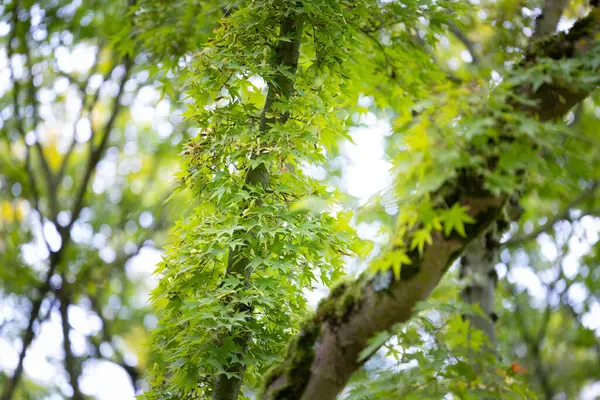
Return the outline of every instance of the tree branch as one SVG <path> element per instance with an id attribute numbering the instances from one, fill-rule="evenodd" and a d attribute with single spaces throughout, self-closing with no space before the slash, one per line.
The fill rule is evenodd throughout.
<path id="1" fill-rule="evenodd" d="M 96 135 L 93 133 L 90 143 L 90 153 L 82 181 L 76 196 L 75 204 L 71 213 L 71 219 L 65 227 L 58 227 L 64 247 L 70 229 L 74 223 L 78 218 L 83 206 L 85 194 L 92 175 L 97 165 L 101 158 L 108 143 L 113 126 L 121 109 L 120 101 L 124 91 L 125 84 L 129 77 L 130 72 L 133 65 L 133 60 L 127 55 L 124 62 L 125 71 L 120 83 L 117 94 L 114 99 L 111 113 L 108 121 L 104 128 L 100 142 L 97 147 L 93 147 L 93 140 Z"/>
<path id="2" fill-rule="evenodd" d="M 97 103 L 99 97 L 101 85 L 99 86 L 94 95 L 92 100 L 88 103 L 87 101 L 86 90 L 90 79 L 94 74 L 98 67 L 99 63 L 99 55 L 102 49 L 99 49 L 96 56 L 96 60 L 85 81 L 80 85 L 76 83 L 81 94 L 82 102 L 82 106 L 78 115 L 74 120 L 73 129 L 73 136 L 70 144 L 61 162 L 56 178 L 57 185 L 59 184 L 63 177 L 67 168 L 69 159 L 73 152 L 77 144 L 76 135 L 76 126 L 84 114 L 89 114 L 93 109 Z M 107 72 L 103 78 L 103 83 L 107 80 L 112 70 L 112 69 Z"/>
<path id="3" fill-rule="evenodd" d="M 68 313 L 69 300 L 67 295 L 61 291 L 60 302 L 60 311 L 62 323 L 63 342 L 63 346 L 65 361 L 65 368 L 68 374 L 70 383 L 73 390 L 72 400 L 84 400 L 84 397 L 80 390 L 78 380 L 81 373 L 77 358 L 73 354 L 69 334 L 71 330 Z"/>
<path id="4" fill-rule="evenodd" d="M 37 290 L 38 294 L 37 299 L 33 300 L 31 313 L 22 340 L 23 344 L 15 370 L 11 378 L 7 380 L 4 386 L 0 400 L 10 400 L 22 376 L 25 356 L 35 337 L 34 326 L 39 314 L 43 301 L 52 289 L 50 281 L 61 261 L 64 250 L 67 245 L 70 228 L 77 219 L 83 207 L 83 201 L 91 176 L 105 149 L 113 126 L 120 109 L 120 100 L 133 63 L 130 57 L 125 57 L 125 72 L 120 84 L 118 93 L 114 100 L 112 111 L 99 144 L 96 148 L 91 148 L 90 155 L 82 183 L 76 198 L 71 220 L 65 228 L 58 226 L 62 241 L 62 247 L 56 252 L 50 251 L 49 268 L 45 280 Z M 17 127 L 21 135 L 25 139 L 25 129 L 19 117 L 18 97 L 19 89 L 19 83 L 13 78 L 14 90 L 14 97 L 17 116 Z M 50 169 L 44 167 L 45 159 L 40 142 L 36 138 L 36 145 L 49 185 L 54 185 L 54 178 Z M 16 23 L 18 23 L 18 1 L 15 1 L 13 11 L 13 29 L 10 35 L 15 35 Z M 35 92 L 29 87 L 29 99 L 35 102 Z M 31 67 L 31 59 L 27 53 L 28 66 Z M 12 55 L 12 49 L 10 45 L 7 54 Z M 15 76 L 11 69 L 11 76 Z M 15 36 L 11 37 L 10 44 Z M 54 212 L 57 208 L 51 207 Z M 53 196 L 52 190 L 49 196 Z M 31 179 L 33 174 L 29 174 Z"/>
<path id="5" fill-rule="evenodd" d="M 57 211 L 57 201 L 55 192 L 55 178 L 44 154 L 40 139 L 37 133 L 37 127 L 40 121 L 38 107 L 38 103 L 36 97 L 36 89 L 33 80 L 33 75 L 32 60 L 26 32 L 21 39 L 25 54 L 25 65 L 28 75 L 28 79 L 26 89 L 27 98 L 32 107 L 33 115 L 32 130 L 35 136 L 35 146 L 37 150 L 43 172 L 45 176 L 48 192 L 48 197 L 52 214 L 56 217 Z M 13 31 L 16 37 L 16 32 L 19 21 L 18 15 L 19 9 L 19 1 L 15 0 L 13 7 L 12 14 Z M 15 100 L 17 100 L 19 90 L 17 81 L 14 77 L 11 64 L 12 48 L 9 54 L 9 65 L 11 69 L 11 74 L 16 91 Z M 25 140 L 25 130 L 21 124 L 21 132 Z M 11 48 L 12 39 L 9 42 L 9 48 Z M 14 104 L 17 108 L 18 101 Z M 14 111 L 18 112 L 18 108 Z"/>
<path id="6" fill-rule="evenodd" d="M 453 194 L 460 204 L 469 207 L 469 214 L 477 221 L 467 230 L 465 239 L 454 234 L 447 239 L 437 231 L 432 235 L 433 243 L 425 248 L 421 257 L 417 251 L 408 254 L 411 264 L 402 268 L 401 280 L 394 280 L 389 270 L 383 286 L 382 279 L 386 277 L 381 274 L 371 278 L 364 275 L 356 281 L 344 283 L 333 289 L 328 297 L 321 302 L 314 317 L 308 320 L 290 345 L 283 362 L 272 370 L 266 380 L 262 399 L 319 399 L 324 400 L 333 399 L 339 394 L 354 371 L 362 365 L 357 359 L 370 338 L 378 332 L 389 329 L 395 324 L 407 321 L 412 315 L 412 308 L 419 301 L 427 298 L 451 263 L 458 257 L 467 245 L 497 219 L 507 199 L 489 194 L 483 187 L 484 179 L 471 181 L 472 191 L 460 191 Z M 568 34 L 561 34 L 548 39 L 525 58 L 524 68 L 535 65 L 537 59 L 548 57 L 555 59 L 580 55 L 587 51 L 581 42 L 591 43 L 600 31 L 600 10 L 594 9 L 588 16 L 577 23 Z M 524 85 L 515 89 L 519 95 L 534 101 L 535 105 L 514 105 L 522 111 L 545 121 L 560 117 L 590 93 L 582 90 L 551 83 L 534 91 L 532 85 Z"/>
<path id="7" fill-rule="evenodd" d="M 459 41 L 463 43 L 471 55 L 473 64 L 479 65 L 481 60 L 480 59 L 478 53 L 475 48 L 475 43 L 455 24 L 451 22 L 448 25 L 448 29 Z"/>
<path id="8" fill-rule="evenodd" d="M 514 299 L 515 309 L 514 315 L 522 337 L 530 353 L 535 365 L 535 375 L 541 386 L 546 400 L 551 400 L 554 396 L 554 391 L 549 382 L 546 369 L 541 357 L 541 342 L 536 342 L 536 338 L 530 333 L 523 316 L 525 315 L 524 310 L 522 310 L 518 300 L 517 293 L 513 285 L 508 284 Z"/>
<path id="9" fill-rule="evenodd" d="M 533 37 L 536 38 L 541 38 L 555 33 L 561 17 L 568 3 L 568 0 L 545 0 L 542 12 L 536 19 L 536 28 Z"/>
<path id="10" fill-rule="evenodd" d="M 129 376 L 135 392 L 138 387 L 138 382 L 142 374 L 135 366 L 131 366 L 125 363 L 123 354 L 114 345 L 112 331 L 109 323 L 102 311 L 98 303 L 98 299 L 92 297 L 91 299 L 92 308 L 100 319 L 102 323 L 102 328 L 101 341 L 104 342 L 111 343 L 116 357 L 103 357 L 100 351 L 100 341 L 89 338 L 90 342 L 95 348 L 97 353 L 100 357 L 117 365 L 124 369 Z"/>
<path id="11" fill-rule="evenodd" d="M 26 130 L 21 116 L 19 100 L 20 88 L 20 82 L 16 79 L 12 65 L 12 60 L 14 53 L 13 42 L 17 35 L 16 34 L 18 19 L 18 12 L 17 3 L 15 3 L 12 15 L 13 25 L 8 38 L 7 44 L 8 67 L 10 80 L 13 84 L 13 91 L 12 89 L 14 111 L 16 127 L 19 134 L 24 142 L 26 149 L 26 153 L 25 168 L 28 175 L 30 188 L 33 199 L 33 205 L 35 209 L 40 215 L 41 222 L 43 223 L 42 214 L 39 208 L 39 194 L 37 188 L 36 179 L 32 167 L 30 146 L 26 143 Z"/>
<path id="12" fill-rule="evenodd" d="M 23 372 L 24 360 L 27 352 L 35 337 L 34 327 L 35 323 L 38 319 L 39 312 L 44 299 L 49 291 L 51 290 L 50 279 L 53 273 L 53 268 L 51 268 L 47 276 L 45 283 L 38 289 L 39 295 L 37 299 L 33 301 L 32 308 L 29 319 L 28 325 L 23 335 L 22 342 L 22 346 L 17 365 L 11 378 L 6 381 L 2 393 L 0 400 L 11 400 L 13 393 L 19 382 Z"/>
<path id="13" fill-rule="evenodd" d="M 590 187 L 581 193 L 562 211 L 553 218 L 527 235 L 516 237 L 509 240 L 503 244 L 510 246 L 522 244 L 537 238 L 541 234 L 553 228 L 554 224 L 560 221 L 568 218 L 571 210 L 576 207 L 594 194 L 596 190 L 600 187 L 600 180 L 595 180 Z"/>

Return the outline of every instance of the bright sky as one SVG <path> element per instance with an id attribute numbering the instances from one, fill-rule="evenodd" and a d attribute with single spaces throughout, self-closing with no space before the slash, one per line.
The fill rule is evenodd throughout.
<path id="1" fill-rule="evenodd" d="M 342 151 L 348 161 L 344 167 L 342 185 L 350 194 L 359 198 L 364 204 L 372 195 L 389 186 L 389 164 L 384 160 L 383 145 L 384 138 L 390 131 L 390 126 L 386 122 L 378 121 L 374 115 L 370 114 L 362 118 L 367 127 L 355 129 L 353 133 L 355 145 L 348 144 L 343 146 Z M 55 369 L 50 360 L 64 358 L 62 353 L 60 314 L 53 312 L 49 321 L 44 324 L 25 360 L 25 371 L 28 376 L 44 384 L 55 384 L 67 397 L 71 392 L 64 371 Z M 85 363 L 80 387 L 84 393 L 102 400 L 129 400 L 135 398 L 128 376 L 120 367 L 105 361 L 91 361 Z M 578 258 L 589 250 L 591 242 L 597 241 L 600 230 L 600 221 L 585 217 L 580 224 L 581 235 L 572 239 L 572 249 L 562 264 L 567 276 L 573 276 L 579 268 Z M 140 302 L 146 301 L 148 292 L 156 282 L 151 273 L 160 257 L 160 252 L 146 247 L 126 266 L 128 277 L 144 281 L 145 291 L 140 293 Z M 85 306 L 71 306 L 69 316 L 74 329 L 71 337 L 74 353 L 80 356 L 84 351 L 84 335 L 99 331 L 101 327 L 101 321 L 88 311 Z M 546 296 L 545 288 L 535 274 L 526 266 L 527 260 L 523 260 L 520 266 L 518 261 L 507 278 L 525 289 L 542 304 Z M 156 106 L 152 105 L 157 94 L 150 89 L 138 96 L 146 101 L 133 103 L 132 115 L 135 120 L 141 122 L 153 121 L 158 117 L 166 118 L 169 113 L 169 105 L 161 103 Z M 72 53 L 65 50 L 56 53 L 59 63 L 66 69 L 88 70 L 93 54 L 89 48 L 78 46 Z M 0 337 L 0 368 L 11 371 L 16 367 L 20 343 L 12 344 Z M 584 316 L 584 324 L 600 333 L 600 304 L 595 304 L 592 311 Z M 110 185 L 111 167 L 108 162 L 98 174 L 93 184 L 94 191 Z M 0 93 L 9 87 L 5 49 L 0 49 Z M 550 261 L 558 256 L 557 248 L 548 237 L 543 236 L 538 240 L 544 254 Z M 41 244 L 25 248 L 25 258 L 33 265 L 44 256 Z M 9 300 L 0 304 L 0 323 L 13 317 L 15 311 L 14 304 Z M 569 291 L 570 298 L 579 305 L 587 295 L 582 285 L 575 284 Z M 600 383 L 584 390 L 581 399 L 590 400 L 600 393 Z M 359 234 L 364 237 L 375 238 L 376 228 L 364 225 L 359 227 Z M 311 304 L 315 304 L 327 291 L 322 289 L 309 295 Z M 89 130 L 84 124 L 73 131 L 85 141 Z M 155 124 L 160 133 L 166 137 L 173 133 L 166 124 Z M 52 226 L 43 228 L 52 240 L 58 240 Z M 499 264 L 498 269 L 501 279 L 506 273 L 506 265 Z M 0 36 L 7 35 L 6 23 L 0 23 Z M 469 56 L 463 55 L 461 60 L 452 62 L 470 62 Z M 135 357 L 130 353 L 127 360 L 135 365 Z M 113 350 L 107 345 L 101 350 L 109 353 Z M 80 235 L 85 236 L 85 228 L 82 224 Z M 149 328 L 156 321 L 146 321 Z M 22 66 L 18 62 L 14 65 L 17 70 Z M 61 132 L 72 132 L 72 129 L 62 129 Z"/>

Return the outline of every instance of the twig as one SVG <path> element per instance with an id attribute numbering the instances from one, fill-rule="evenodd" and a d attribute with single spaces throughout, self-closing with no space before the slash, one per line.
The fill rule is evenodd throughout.
<path id="1" fill-rule="evenodd" d="M 96 62 L 83 85 L 83 90 L 79 89 L 82 95 L 82 106 L 78 115 L 74 122 L 73 129 L 73 136 L 70 145 L 61 162 L 57 176 L 57 182 L 60 182 L 65 173 L 70 158 L 77 144 L 76 137 L 76 124 L 80 121 L 84 114 L 89 114 L 94 108 L 98 101 L 101 86 L 97 89 L 92 99 L 89 103 L 86 100 L 86 90 L 89 80 L 98 66 L 99 60 L 98 55 Z M 103 76 L 103 82 L 105 82 L 111 74 L 115 67 L 113 67 Z M 100 53 L 99 49 L 98 53 Z"/>
<path id="2" fill-rule="evenodd" d="M 535 339 L 528 329 L 523 316 L 524 312 L 521 308 L 517 296 L 517 292 L 512 284 L 507 284 L 511 292 L 514 299 L 515 309 L 515 313 L 513 314 L 517 322 L 521 335 L 531 354 L 533 361 L 535 364 L 535 374 L 541 385 L 546 400 L 550 400 L 554 397 L 554 392 L 550 384 L 547 376 L 547 372 L 541 358 L 540 349 L 540 342 L 535 343 Z"/>
<path id="3" fill-rule="evenodd" d="M 81 373 L 79 368 L 77 359 L 73 354 L 69 335 L 71 329 L 68 314 L 69 301 L 68 297 L 64 292 L 64 287 L 61 291 L 60 302 L 60 311 L 62 323 L 63 342 L 63 346 L 65 357 L 65 368 L 69 376 L 70 384 L 73 390 L 72 400 L 84 400 L 84 397 L 80 390 L 78 380 Z"/>
<path id="4" fill-rule="evenodd" d="M 555 223 L 561 220 L 568 218 L 570 210 L 584 201 L 596 191 L 600 185 L 600 180 L 595 180 L 589 188 L 584 191 L 578 196 L 561 212 L 553 218 L 530 234 L 511 239 L 504 243 L 504 245 L 512 246 L 522 244 L 536 238 L 541 234 L 552 228 Z"/>
<path id="5" fill-rule="evenodd" d="M 40 121 L 37 98 L 36 100 L 36 89 L 33 80 L 33 74 L 32 59 L 26 35 L 24 35 L 22 39 L 25 52 L 25 64 L 29 78 L 27 84 L 27 96 L 33 110 L 33 130 L 35 137 L 35 145 L 39 154 L 40 162 L 45 177 L 48 190 L 48 197 L 52 213 L 55 217 L 58 212 L 58 205 L 56 195 L 56 185 L 55 178 L 44 154 L 40 138 L 37 133 L 36 129 Z M 13 19 L 14 29 L 16 30 L 18 22 L 18 8 L 19 2 L 16 0 L 13 9 Z M 14 83 L 17 81 L 13 79 Z"/>
<path id="6" fill-rule="evenodd" d="M 451 22 L 448 25 L 448 29 L 459 41 L 463 43 L 471 55 L 473 64 L 475 65 L 479 65 L 481 61 L 477 52 L 475 48 L 476 44 L 470 39 L 469 40 L 468 36 L 455 24 Z"/>
<path id="7" fill-rule="evenodd" d="M 97 164 L 98 164 L 108 143 L 113 126 L 120 111 L 121 107 L 120 101 L 124 91 L 124 87 L 134 62 L 127 55 L 125 58 L 125 72 L 121 80 L 117 94 L 114 100 L 111 114 L 107 123 L 104 128 L 103 134 L 100 142 L 97 147 L 93 147 L 94 132 L 90 141 L 90 154 L 87 165 L 85 170 L 83 179 L 76 197 L 75 204 L 71 213 L 71 219 L 65 227 L 58 227 L 64 244 L 70 229 L 79 216 L 83 207 L 83 203 L 89 182 Z"/>

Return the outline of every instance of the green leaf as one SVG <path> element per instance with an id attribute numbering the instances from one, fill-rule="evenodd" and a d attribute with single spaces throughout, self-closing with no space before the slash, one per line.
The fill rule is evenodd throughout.
<path id="1" fill-rule="evenodd" d="M 411 250 L 418 248 L 420 254 L 422 254 L 425 244 L 431 245 L 433 242 L 430 230 L 423 228 L 415 231 L 412 238 L 411 245 Z"/>
<path id="2" fill-rule="evenodd" d="M 443 211 L 441 218 L 443 222 L 445 236 L 448 237 L 454 230 L 463 237 L 466 237 L 466 234 L 464 224 L 471 224 L 477 221 L 468 214 L 468 207 L 462 206 L 457 202 L 450 209 Z"/>

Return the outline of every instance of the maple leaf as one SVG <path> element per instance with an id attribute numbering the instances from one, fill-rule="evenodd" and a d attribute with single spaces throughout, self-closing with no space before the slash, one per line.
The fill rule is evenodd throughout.
<path id="1" fill-rule="evenodd" d="M 430 246 L 433 242 L 430 230 L 424 228 L 418 230 L 414 232 L 413 237 L 411 243 L 411 250 L 418 248 L 420 254 L 422 254 L 424 246 L 427 242 Z"/>
<path id="2" fill-rule="evenodd" d="M 466 237 L 466 234 L 464 224 L 476 223 L 476 221 L 467 213 L 468 207 L 459 205 L 461 203 L 455 203 L 451 208 L 443 212 L 442 216 L 442 220 L 444 225 L 444 232 L 445 236 L 449 236 L 453 230 L 459 233 L 462 237 Z"/>

